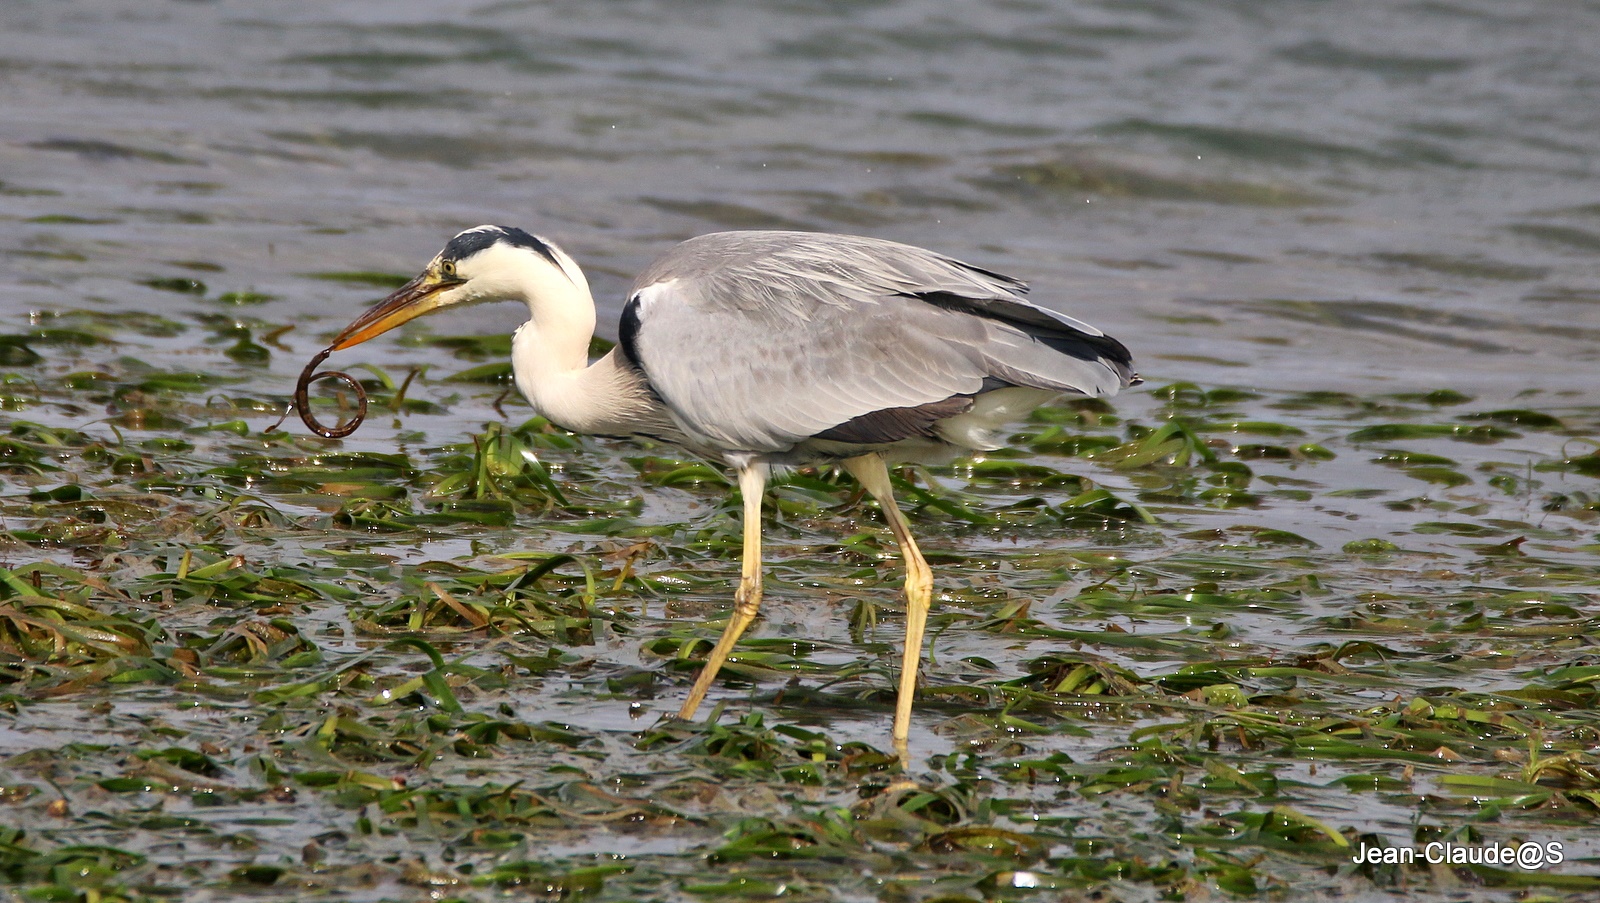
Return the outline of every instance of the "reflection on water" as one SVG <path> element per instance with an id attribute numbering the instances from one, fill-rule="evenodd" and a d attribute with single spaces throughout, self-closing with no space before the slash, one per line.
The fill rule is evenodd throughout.
<path id="1" fill-rule="evenodd" d="M 560 238 L 594 271 L 597 293 L 612 310 L 629 275 L 670 242 L 705 230 L 769 226 L 867 232 L 932 246 L 1032 280 L 1042 300 L 1074 309 L 1130 340 L 1151 377 L 1319 386 L 1358 370 L 1400 385 L 1559 387 L 1595 364 L 1600 218 L 1594 49 L 1583 39 L 1600 21 L 1594 6 L 1458 2 L 1393 4 L 982 4 L 789 2 L 756 9 L 733 3 L 335 3 L 331 4 L 125 3 L 19 5 L 4 12 L 0 241 L 17 282 L 6 309 L 156 310 L 185 321 L 231 290 L 273 296 L 249 313 L 267 322 L 337 326 L 373 292 L 302 278 L 335 269 L 406 271 L 456 229 L 488 220 L 519 224 Z M 516 311 L 476 312 L 434 328 L 484 332 L 514 323 Z M 209 296 L 173 294 L 144 283 L 208 269 Z M 278 355 L 273 371 L 287 378 L 294 362 Z"/>

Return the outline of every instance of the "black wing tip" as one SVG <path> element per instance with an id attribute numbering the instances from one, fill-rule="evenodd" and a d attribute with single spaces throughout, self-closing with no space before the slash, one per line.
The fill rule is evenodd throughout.
<path id="1" fill-rule="evenodd" d="M 1132 370 L 1133 360 L 1131 352 L 1121 341 L 1109 335 L 1104 334 L 1092 336 L 1074 330 L 1080 339 L 1090 345 L 1106 359 L 1112 362 L 1130 379 L 1137 379 L 1138 375 Z"/>
<path id="2" fill-rule="evenodd" d="M 1080 333 L 1080 341 L 1086 343 L 1098 353 L 1100 361 L 1108 366 L 1118 374 L 1123 388 L 1141 385 L 1145 380 L 1133 367 L 1133 360 L 1131 352 L 1122 342 L 1108 335 L 1092 336 L 1084 336 Z"/>
<path id="3" fill-rule="evenodd" d="M 1065 319 L 1065 315 L 1041 306 L 1019 300 L 998 298 L 975 298 L 944 291 L 902 293 L 904 297 L 911 297 L 936 306 L 1009 324 L 1062 354 L 1086 361 L 1097 361 L 1117 373 L 1125 387 L 1143 383 L 1142 378 L 1134 371 L 1132 354 L 1122 342 L 1109 335 L 1084 332 Z"/>

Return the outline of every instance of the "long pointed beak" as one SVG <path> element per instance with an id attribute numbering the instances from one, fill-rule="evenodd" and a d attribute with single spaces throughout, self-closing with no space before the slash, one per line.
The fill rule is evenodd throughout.
<path id="1" fill-rule="evenodd" d="M 328 351 L 342 350 L 364 342 L 443 306 L 438 296 L 438 292 L 460 284 L 459 280 L 442 279 L 429 269 L 410 281 L 390 295 L 367 310 L 345 328 L 330 344 Z"/>

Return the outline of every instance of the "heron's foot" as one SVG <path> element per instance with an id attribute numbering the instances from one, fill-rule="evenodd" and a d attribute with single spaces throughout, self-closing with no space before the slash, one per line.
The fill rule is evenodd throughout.
<path id="1" fill-rule="evenodd" d="M 908 791 L 920 791 L 924 789 L 923 786 L 913 779 L 903 776 L 894 780 L 884 789 L 883 793 L 887 795 L 901 793 Z"/>

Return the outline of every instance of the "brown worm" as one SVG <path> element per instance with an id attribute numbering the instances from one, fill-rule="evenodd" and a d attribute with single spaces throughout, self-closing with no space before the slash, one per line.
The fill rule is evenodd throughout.
<path id="1" fill-rule="evenodd" d="M 341 371 L 312 372 L 335 350 L 330 346 L 317 353 L 306 366 L 299 377 L 294 396 L 295 406 L 304 424 L 312 431 L 325 438 L 342 438 L 350 435 L 362 425 L 367 413 L 368 402 L 365 390 L 355 378 Z M 354 417 L 333 427 L 324 426 L 313 415 L 309 402 L 309 388 L 312 383 L 324 379 L 338 379 L 356 393 L 357 411 Z"/>

